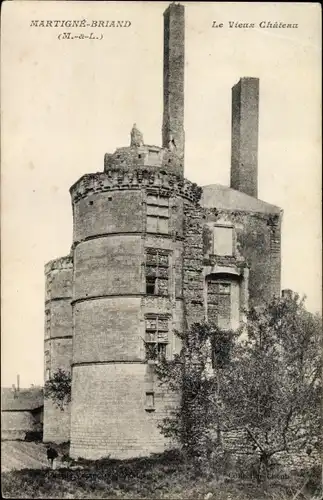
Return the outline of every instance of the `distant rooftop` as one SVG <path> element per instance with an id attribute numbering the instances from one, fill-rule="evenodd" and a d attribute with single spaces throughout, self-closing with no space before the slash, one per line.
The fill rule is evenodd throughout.
<path id="1" fill-rule="evenodd" d="M 236 210 L 254 212 L 276 214 L 280 214 L 281 210 L 280 208 L 276 206 L 263 201 L 231 188 L 230 187 L 217 184 L 213 184 L 211 185 L 203 186 L 202 189 L 201 205 L 205 208 L 214 208 L 232 210 Z"/>
<path id="2" fill-rule="evenodd" d="M 12 388 L 1 388 L 1 411 L 16 411 L 18 410 L 23 411 L 31 411 L 43 406 L 44 399 L 43 394 L 43 388 L 38 388 L 22 389 L 14 391 Z"/>

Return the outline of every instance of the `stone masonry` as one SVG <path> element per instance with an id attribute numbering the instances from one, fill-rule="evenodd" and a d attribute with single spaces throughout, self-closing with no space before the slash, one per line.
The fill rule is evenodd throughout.
<path id="1" fill-rule="evenodd" d="M 243 77 L 232 89 L 232 131 L 231 168 L 231 188 L 238 190 L 254 197 L 258 195 L 257 179 L 258 161 L 258 143 L 259 99 L 259 78 L 249 78 Z"/>
<path id="2" fill-rule="evenodd" d="M 59 368 L 72 372 L 72 395 L 70 407 L 61 412 L 49 402 L 45 402 L 44 441 L 70 441 L 70 456 L 96 459 L 107 456 L 122 458 L 146 455 L 162 451 L 171 444 L 159 432 L 158 424 L 175 402 L 174 397 L 159 386 L 154 373 L 154 365 L 159 357 L 170 359 L 181 349 L 175 330 L 186 331 L 192 323 L 205 320 L 214 321 L 222 328 L 238 328 L 243 318 L 243 311 L 252 305 L 258 305 L 280 294 L 280 255 L 282 210 L 257 198 L 258 97 L 259 93 L 258 79 L 244 77 L 233 92 L 231 187 L 215 185 L 200 187 L 184 178 L 184 6 L 171 4 L 164 14 L 164 106 L 162 147 L 144 144 L 141 139 L 105 155 L 103 172 L 85 174 L 70 189 L 73 211 L 73 240 L 70 255 L 46 264 L 45 378 L 49 377 Z M 136 127 L 138 138 L 143 136 Z"/>
<path id="3" fill-rule="evenodd" d="M 184 85 L 185 39 L 185 29 L 184 6 L 173 3 L 166 9 L 164 16 L 164 104 L 162 140 L 164 148 L 170 148 L 175 151 L 180 158 L 184 158 Z"/>
<path id="4" fill-rule="evenodd" d="M 46 285 L 45 308 L 45 337 L 44 342 L 45 372 L 44 377 L 47 381 L 59 368 L 69 373 L 71 369 L 72 353 L 72 309 L 71 305 L 73 276 L 73 263 L 71 255 L 49 262 L 45 267 Z M 70 409 L 68 404 L 62 411 L 56 407 L 50 399 L 44 399 L 44 434 L 43 438 L 44 442 L 65 442 L 69 441 L 70 416 Z"/>

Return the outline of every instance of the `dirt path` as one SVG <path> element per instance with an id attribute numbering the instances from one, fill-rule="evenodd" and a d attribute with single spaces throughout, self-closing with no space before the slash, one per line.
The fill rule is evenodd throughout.
<path id="1" fill-rule="evenodd" d="M 1 471 L 4 472 L 9 471 L 14 469 L 18 470 L 26 468 L 42 469 L 48 467 L 46 451 L 45 445 L 42 443 L 38 443 L 19 441 L 3 441 L 1 444 Z"/>

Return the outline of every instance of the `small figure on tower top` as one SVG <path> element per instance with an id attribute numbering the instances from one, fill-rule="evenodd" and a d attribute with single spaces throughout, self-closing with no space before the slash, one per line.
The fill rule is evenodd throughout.
<path id="1" fill-rule="evenodd" d="M 143 136 L 143 135 L 139 130 L 136 125 L 136 123 L 134 123 L 134 124 L 131 131 L 131 142 L 130 147 L 139 147 L 143 145 L 144 145 Z"/>

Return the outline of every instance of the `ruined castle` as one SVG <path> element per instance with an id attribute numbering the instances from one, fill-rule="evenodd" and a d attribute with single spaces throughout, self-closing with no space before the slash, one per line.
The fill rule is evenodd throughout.
<path id="1" fill-rule="evenodd" d="M 73 210 L 73 241 L 70 254 L 52 261 L 45 266 L 46 285 L 45 318 L 45 379 L 49 379 L 58 368 L 72 372 L 72 402 L 62 411 L 56 408 L 50 400 L 45 400 L 44 415 L 44 441 L 62 442 L 70 441 L 70 456 L 95 459 L 105 456 L 121 458 L 144 455 L 164 450 L 166 443 L 157 426 L 169 402 L 169 395 L 159 389 L 154 376 L 154 364 L 159 355 L 171 359 L 181 346 L 173 331 L 187 329 L 191 323 L 206 319 L 215 322 L 222 328 L 237 328 L 241 322 L 244 309 L 264 302 L 280 292 L 281 258 L 281 209 L 257 198 L 259 83 L 257 78 L 244 77 L 232 87 L 232 150 L 230 187 L 213 184 L 201 188 L 184 177 L 184 6 L 172 3 L 164 13 L 164 95 L 162 147 L 144 144 L 143 137 L 135 125 L 132 130 L 130 145 L 105 155 L 103 172 L 85 174 L 70 188 Z"/>

